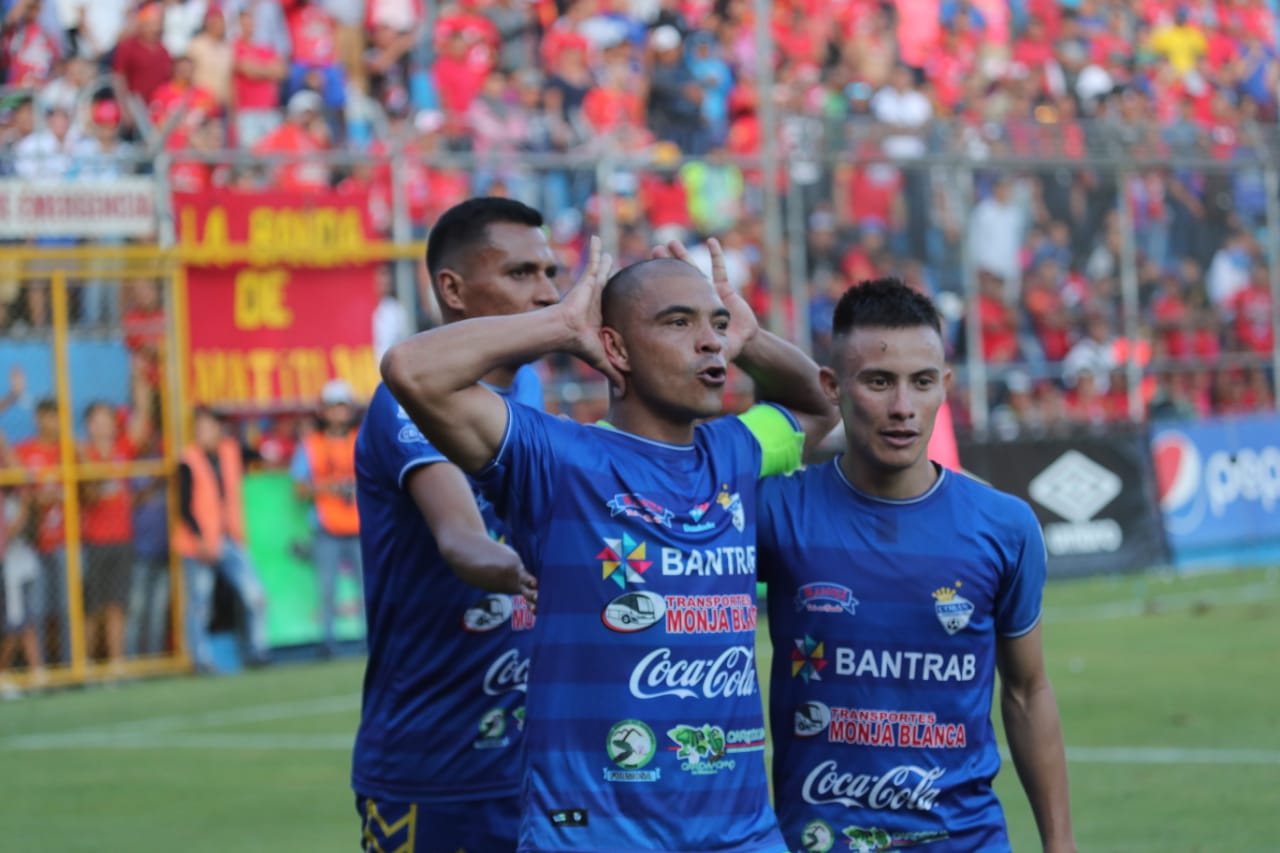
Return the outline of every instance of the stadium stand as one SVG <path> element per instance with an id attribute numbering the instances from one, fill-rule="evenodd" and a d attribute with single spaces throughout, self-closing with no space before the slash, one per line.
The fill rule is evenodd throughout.
<path id="1" fill-rule="evenodd" d="M 415 237 L 422 237 L 439 211 L 471 193 L 509 194 L 541 207 L 570 266 L 610 202 L 624 259 L 658 239 L 724 239 L 739 283 L 763 314 L 779 299 L 791 317 L 788 282 L 767 281 L 762 218 L 764 175 L 750 164 L 762 145 L 761 96 L 778 105 L 788 204 L 799 204 L 813 343 L 820 353 L 834 298 L 847 284 L 877 274 L 900 273 L 949 305 L 957 357 L 973 334 L 995 376 L 992 401 L 1016 421 L 1105 420 L 1127 417 L 1125 377 L 1115 371 L 1135 345 L 1143 362 L 1166 367 L 1143 389 L 1147 402 L 1206 413 L 1270 407 L 1271 293 L 1263 241 L 1267 201 L 1261 164 L 1275 140 L 1280 71 L 1275 12 L 1266 0 L 1107 2 L 1103 0 L 796 0 L 772 3 L 771 35 L 776 47 L 773 91 L 758 92 L 753 4 L 747 0 L 494 0 L 436 4 L 417 0 L 261 0 L 63 3 L 7 0 L 4 13 L 0 171 L 28 177 L 70 177 L 136 168 L 113 155 L 168 152 L 174 189 L 369 187 L 387 204 L 392 170 L 320 160 L 323 151 L 376 159 L 399 145 L 412 156 L 402 178 Z M 1128 234 L 1138 262 L 1142 341 L 1120 340 L 1119 283 Z M 39 287 L 0 285 L 0 328 L 7 333 L 43 323 Z M 605 154 L 622 158 L 606 194 L 587 164 Z M 967 265 L 981 283 L 975 324 L 961 308 Z M 81 304 L 85 321 L 131 306 Z M 1100 158 L 1130 165 L 1123 173 L 1096 168 Z M 973 166 L 965 174 L 947 166 L 961 156 Z"/>

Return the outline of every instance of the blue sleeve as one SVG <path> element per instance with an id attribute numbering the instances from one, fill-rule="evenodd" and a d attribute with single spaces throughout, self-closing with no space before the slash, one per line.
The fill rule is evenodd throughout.
<path id="1" fill-rule="evenodd" d="M 1047 557 L 1042 532 L 1031 508 L 1018 501 L 1017 538 L 1011 545 L 1010 562 L 1003 571 L 996 603 L 995 626 L 998 635 L 1008 638 L 1015 638 L 1030 632 L 1040 620 L 1043 591 L 1047 574 Z"/>
<path id="2" fill-rule="evenodd" d="M 780 475 L 761 478 L 757 483 L 757 577 L 760 582 L 768 584 L 776 580 L 774 566 L 782 544 L 780 534 L 779 515 L 786 513 L 787 505 L 783 497 L 785 477 Z"/>
<path id="3" fill-rule="evenodd" d="M 429 442 L 386 388 L 380 385 L 366 417 L 365 428 L 368 432 L 369 444 L 384 475 L 393 478 L 397 487 L 403 488 L 407 474 L 418 467 L 438 462 L 447 461 L 446 457 Z"/>
<path id="4" fill-rule="evenodd" d="M 297 446 L 290 465 L 290 473 L 293 480 L 297 482 L 310 484 L 312 480 L 311 469 L 305 443 L 300 442 Z"/>
<path id="5" fill-rule="evenodd" d="M 541 411 L 545 411 L 545 401 L 543 384 L 540 376 L 534 365 L 524 365 L 517 370 L 514 380 L 511 397 L 517 403 Z"/>
<path id="6" fill-rule="evenodd" d="M 492 503 L 499 517 L 506 522 L 521 541 L 533 547 L 549 515 L 562 461 L 576 444 L 580 445 L 581 433 L 588 428 L 574 422 L 553 416 L 507 399 L 508 421 L 502 444 L 491 463 L 473 476 L 473 480 Z"/>

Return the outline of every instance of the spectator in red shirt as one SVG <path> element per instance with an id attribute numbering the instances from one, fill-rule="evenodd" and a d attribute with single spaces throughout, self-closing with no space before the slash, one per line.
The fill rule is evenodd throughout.
<path id="1" fill-rule="evenodd" d="M 233 66 L 232 85 L 233 127 L 236 143 L 243 148 L 252 148 L 265 136 L 280 126 L 281 120 L 279 97 L 279 85 L 288 76 L 288 65 L 271 45 L 254 43 L 254 15 L 252 9 L 247 6 L 238 13 L 239 35 L 232 45 Z"/>
<path id="2" fill-rule="evenodd" d="M 43 636 L 50 623 L 56 624 L 55 640 L 46 646 L 45 659 L 55 662 L 70 662 L 70 635 L 64 519 L 63 488 L 61 482 L 61 451 L 58 406 L 52 398 L 38 401 L 35 412 L 37 434 L 13 447 L 13 453 L 33 483 L 25 495 L 35 522 L 34 542 L 40 563 L 34 596 L 35 610 L 34 618 L 39 633 Z"/>
<path id="3" fill-rule="evenodd" d="M 1235 294 L 1228 303 L 1228 313 L 1233 321 L 1233 330 L 1239 346 L 1249 353 L 1261 356 L 1271 356 L 1273 349 L 1274 340 L 1272 295 L 1270 289 L 1268 269 L 1261 264 L 1254 264 L 1249 285 Z"/>
<path id="4" fill-rule="evenodd" d="M 174 61 L 174 73 L 172 79 L 156 88 L 149 101 L 149 109 L 154 125 L 163 128 L 171 121 L 189 126 L 199 125 L 206 117 L 219 115 L 220 110 L 216 97 L 208 91 L 195 85 L 193 81 L 194 63 L 189 57 L 181 56 Z"/>
<path id="5" fill-rule="evenodd" d="M 455 30 L 446 37 L 442 50 L 436 58 L 432 70 L 435 85 L 442 106 L 446 113 L 453 117 L 464 115 L 480 91 L 492 63 L 485 61 L 476 61 L 461 30 Z"/>
<path id="6" fill-rule="evenodd" d="M 345 73 L 337 54 L 337 26 L 332 16 L 314 0 L 281 0 L 280 5 L 285 14 L 293 48 L 286 91 L 291 94 L 308 88 L 320 93 L 325 107 L 332 110 L 341 109 L 345 104 Z"/>
<path id="7" fill-rule="evenodd" d="M 285 123 L 262 139 L 254 149 L 257 154 L 289 154 L 289 160 L 276 168 L 276 186 L 283 190 L 312 191 L 326 189 L 330 186 L 330 171 L 327 164 L 313 156 L 329 149 L 330 145 L 327 126 L 321 114 L 323 103 L 321 96 L 311 90 L 301 90 L 292 95 L 287 105 Z"/>
<path id="8" fill-rule="evenodd" d="M 148 103 L 159 88 L 173 76 L 173 60 L 161 41 L 164 14 L 163 6 L 156 1 L 142 7 L 139 12 L 136 32 L 122 39 L 117 46 L 113 62 L 113 70 L 123 78 L 126 88 Z"/>
<path id="9" fill-rule="evenodd" d="M 108 662 L 118 668 L 124 656 L 125 612 L 133 566 L 132 493 L 128 478 L 116 479 L 91 479 L 82 484 L 82 537 L 84 544 L 84 580 L 85 634 L 91 659 L 100 628 Z M 86 408 L 84 420 L 88 440 L 80 451 L 82 463 L 128 463 L 137 457 L 136 448 L 145 442 L 149 429 L 145 410 L 136 407 L 126 435 L 119 435 L 116 415 L 111 404 L 96 401 Z"/>
<path id="10" fill-rule="evenodd" d="M 981 344 L 984 360 L 989 363 L 1005 363 L 1017 360 L 1019 353 L 1019 345 L 1017 333 L 1018 323 L 1015 311 L 1004 299 L 1004 283 L 1000 276 L 986 270 L 979 270 L 980 293 L 977 304 L 981 328 Z"/>
<path id="11" fill-rule="evenodd" d="M 6 71 L 4 79 L 7 85 L 18 87 L 36 87 L 48 81 L 60 53 L 57 43 L 40 26 L 37 20 L 39 9 L 39 0 L 18 0 L 8 13 L 4 29 L 5 35 L 0 51 Z"/>

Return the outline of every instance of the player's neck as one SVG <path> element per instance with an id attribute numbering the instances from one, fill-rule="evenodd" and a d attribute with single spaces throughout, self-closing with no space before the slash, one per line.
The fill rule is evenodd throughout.
<path id="1" fill-rule="evenodd" d="M 508 389 L 514 384 L 514 380 L 517 368 L 511 367 L 503 367 L 495 369 L 484 376 L 482 381 L 489 385 L 499 388 Z"/>
<path id="2" fill-rule="evenodd" d="M 691 420 L 684 422 L 676 422 L 660 416 L 648 408 L 638 405 L 631 399 L 624 399 L 611 400 L 606 419 L 616 429 L 655 441 L 677 445 L 687 445 L 693 443 L 695 422 Z"/>
<path id="3" fill-rule="evenodd" d="M 919 497 L 929 491 L 940 476 L 935 466 L 926 456 L 907 469 L 888 469 L 870 464 L 856 453 L 845 451 L 838 463 L 847 480 L 859 491 L 872 497 L 888 500 L 908 500 Z"/>

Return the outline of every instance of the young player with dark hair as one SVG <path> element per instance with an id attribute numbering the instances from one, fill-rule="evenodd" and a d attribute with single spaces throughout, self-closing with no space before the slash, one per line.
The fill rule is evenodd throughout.
<path id="1" fill-rule="evenodd" d="M 1043 661 L 1040 622 L 1046 560 L 1041 530 L 1028 504 L 933 463 L 925 452 L 949 382 L 938 315 L 930 300 L 892 278 L 857 285 L 845 293 L 834 311 L 832 366 L 820 371 L 824 390 L 843 418 L 846 446 L 842 456 L 792 476 L 767 478 L 758 488 L 760 576 L 769 584 L 769 626 L 774 648 L 770 697 L 774 755 L 775 805 L 791 848 L 815 853 L 846 844 L 859 851 L 921 846 L 932 853 L 1010 850 L 1004 817 L 991 783 L 1001 764 L 990 714 L 996 672 L 1001 676 L 1000 703 L 1011 753 L 1048 851 L 1073 851 L 1066 765 L 1058 709 Z"/>

